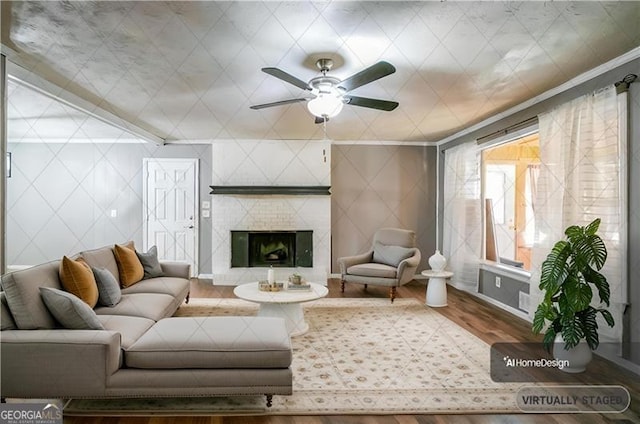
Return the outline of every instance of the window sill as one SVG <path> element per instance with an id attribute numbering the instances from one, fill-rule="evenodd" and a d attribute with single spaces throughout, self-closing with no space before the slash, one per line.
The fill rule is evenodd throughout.
<path id="1" fill-rule="evenodd" d="M 494 262 L 492 261 L 484 260 L 480 262 L 480 269 L 486 270 L 498 275 L 508 277 L 517 281 L 528 283 L 530 282 L 531 274 L 529 271 L 521 269 L 515 267 Z"/>

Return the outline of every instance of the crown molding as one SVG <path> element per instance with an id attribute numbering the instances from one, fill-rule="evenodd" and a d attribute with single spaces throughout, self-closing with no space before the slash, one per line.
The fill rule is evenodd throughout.
<path id="1" fill-rule="evenodd" d="M 0 45 L 2 53 L 7 56 L 7 79 L 29 88 L 43 95 L 77 110 L 143 140 L 161 145 L 165 144 L 165 139 L 158 136 L 91 102 L 80 97 L 66 89 L 48 80 L 28 69 L 20 58 L 19 53 L 4 44 Z"/>
<path id="2" fill-rule="evenodd" d="M 482 121 L 478 123 L 436 142 L 437 147 L 457 139 L 524 110 L 534 105 L 566 91 L 627 63 L 640 58 L 640 47 L 636 47 L 628 52 L 577 76 L 562 84 L 528 100 Z"/>

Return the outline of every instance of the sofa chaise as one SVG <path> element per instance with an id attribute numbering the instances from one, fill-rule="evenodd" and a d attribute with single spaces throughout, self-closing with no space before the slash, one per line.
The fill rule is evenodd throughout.
<path id="1" fill-rule="evenodd" d="M 79 261 L 89 265 L 91 270 L 108 271 L 122 287 L 122 268 L 115 250 L 116 245 L 83 252 L 72 258 L 65 258 L 2 275 L 0 331 L 1 398 L 61 398 L 185 397 L 200 396 L 267 395 L 267 406 L 271 406 L 272 395 L 288 395 L 292 393 L 291 342 L 282 319 L 263 317 L 171 317 L 189 295 L 190 266 L 180 263 L 159 263 L 157 276 L 144 279 L 120 289 L 118 302 L 111 306 L 96 305 L 90 313 L 97 329 L 69 329 L 68 317 L 52 314 L 50 294 L 74 308 L 79 301 L 64 293 L 61 272 L 65 261 Z M 84 303 L 78 310 L 92 309 Z"/>

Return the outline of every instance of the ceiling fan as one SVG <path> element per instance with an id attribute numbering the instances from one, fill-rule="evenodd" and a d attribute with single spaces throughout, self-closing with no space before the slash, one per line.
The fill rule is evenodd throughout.
<path id="1" fill-rule="evenodd" d="M 272 67 L 264 67 L 262 71 L 304 90 L 309 91 L 312 97 L 303 97 L 250 106 L 254 110 L 300 102 L 307 102 L 307 108 L 316 118 L 314 123 L 322 123 L 335 116 L 340 112 L 345 104 L 387 111 L 392 111 L 398 106 L 399 102 L 354 96 L 347 93 L 357 88 L 391 74 L 396 71 L 395 67 L 387 62 L 381 61 L 343 80 L 327 75 L 333 65 L 332 59 L 323 58 L 315 62 L 322 75 L 305 82 L 278 68 Z"/>

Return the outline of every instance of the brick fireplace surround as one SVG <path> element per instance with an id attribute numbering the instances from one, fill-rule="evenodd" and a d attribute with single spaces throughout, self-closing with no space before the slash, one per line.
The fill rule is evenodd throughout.
<path id="1" fill-rule="evenodd" d="M 294 272 L 299 272 L 306 280 L 325 283 L 330 272 L 331 258 L 331 201 L 329 195 L 211 195 L 212 241 L 212 268 L 214 285 L 233 285 L 267 278 L 267 268 L 231 267 L 231 231 L 313 231 L 313 267 L 285 268 L 275 268 L 276 280 L 284 280 Z M 213 143 L 212 152 L 212 185 L 217 186 L 270 186 L 331 186 L 330 141 L 239 141 L 231 140 Z"/>

